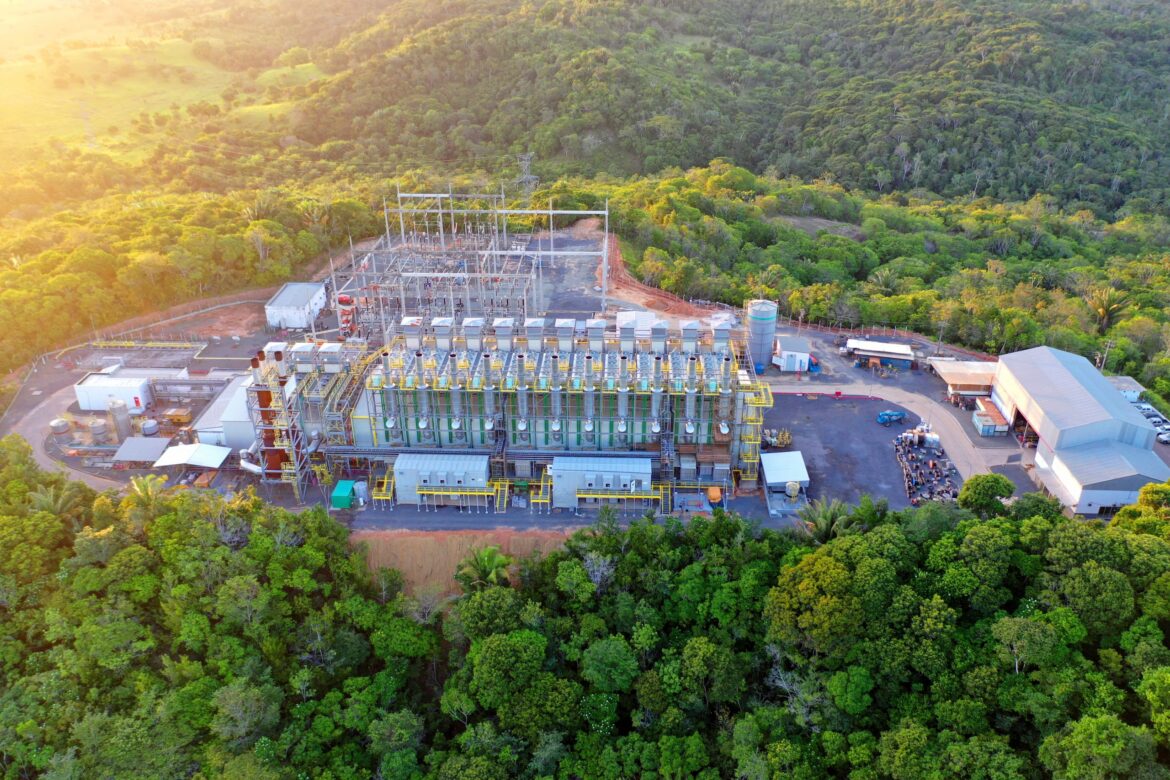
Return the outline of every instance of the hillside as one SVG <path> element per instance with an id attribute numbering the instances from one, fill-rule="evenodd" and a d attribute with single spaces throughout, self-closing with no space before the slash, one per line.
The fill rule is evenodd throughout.
<path id="1" fill-rule="evenodd" d="M 521 2 L 452 0 L 444 3 L 397 2 L 376 25 L 351 37 L 322 56 L 339 75 L 314 87 L 294 128 L 314 145 L 343 141 L 346 157 L 372 164 L 472 160 L 531 149 L 549 172 L 629 174 L 696 165 L 721 155 L 753 170 L 812 178 L 826 174 L 850 188 L 877 191 L 920 188 L 948 197 L 979 195 L 1016 201 L 1044 191 L 1070 207 L 1087 206 L 1099 212 L 1167 206 L 1170 141 L 1170 113 L 1161 94 L 1170 80 L 1170 7 L 1154 1 L 1075 5 L 1051 0 L 893 0 L 762 0 L 758 2 Z"/>

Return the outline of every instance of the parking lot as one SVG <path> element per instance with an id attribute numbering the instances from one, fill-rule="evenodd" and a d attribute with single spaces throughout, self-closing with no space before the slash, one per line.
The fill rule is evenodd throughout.
<path id="1" fill-rule="evenodd" d="M 787 428 L 793 435 L 792 449 L 803 453 L 810 479 L 810 498 L 837 499 L 854 504 L 864 494 L 887 499 L 891 508 L 900 509 L 910 505 L 905 493 L 902 471 L 896 460 L 892 442 L 896 435 L 920 422 L 918 417 L 908 412 L 906 422 L 885 427 L 876 421 L 877 413 L 889 409 L 906 411 L 886 401 L 855 398 L 836 399 L 831 396 L 777 394 L 773 408 L 765 416 L 765 428 Z"/>

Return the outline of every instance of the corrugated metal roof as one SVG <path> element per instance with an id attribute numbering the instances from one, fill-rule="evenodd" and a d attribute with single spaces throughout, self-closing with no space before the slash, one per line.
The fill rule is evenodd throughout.
<path id="1" fill-rule="evenodd" d="M 559 471 L 597 473 L 612 472 L 616 471 L 630 473 L 639 477 L 649 478 L 651 471 L 651 462 L 649 458 L 617 458 L 597 456 L 558 456 L 553 458 L 551 469 Z"/>
<path id="2" fill-rule="evenodd" d="M 973 384 L 991 386 L 996 370 L 996 363 L 981 361 L 965 361 L 930 358 L 928 362 L 943 381 L 949 384 Z"/>
<path id="3" fill-rule="evenodd" d="M 169 443 L 169 439 L 157 437 L 128 437 L 119 447 L 113 458 L 114 462 L 154 462 L 166 449 Z"/>
<path id="4" fill-rule="evenodd" d="M 798 451 L 788 451 L 790 452 L 764 453 L 760 455 L 760 462 L 765 478 L 765 484 L 769 486 L 776 485 L 784 485 L 789 481 L 804 482 L 810 482 L 809 476 L 802 452 Z"/>
<path id="5" fill-rule="evenodd" d="M 112 376 L 104 374 L 87 374 L 82 380 L 78 382 L 78 385 L 87 387 L 134 388 L 139 388 L 148 383 L 149 379 L 145 377 Z"/>
<path id="6" fill-rule="evenodd" d="M 219 468 L 231 453 L 231 448 L 207 444 L 191 444 L 187 445 L 178 445 L 167 450 L 152 464 L 156 468 L 179 465 L 185 465 L 202 468 Z"/>
<path id="7" fill-rule="evenodd" d="M 1083 487 L 1087 488 L 1133 477 L 1137 477 L 1150 481 L 1162 482 L 1170 478 L 1170 469 L 1154 451 L 1116 442 L 1104 442 L 1063 449 L 1056 452 L 1056 456 Z"/>
<path id="8" fill-rule="evenodd" d="M 1048 347 L 1038 347 L 1001 356 L 1000 365 L 1009 371 L 1057 429 L 1062 430 L 1114 419 L 1145 428 L 1150 424 L 1136 411 L 1089 361 L 1081 356 Z"/>
<path id="9" fill-rule="evenodd" d="M 398 454 L 394 464 L 395 471 L 439 472 L 475 474 L 486 473 L 488 468 L 488 455 L 411 453 Z"/>
<path id="10" fill-rule="evenodd" d="M 914 355 L 912 347 L 908 345 L 890 343 L 856 339 L 848 339 L 846 345 L 849 350 L 896 356 L 907 359 L 913 359 Z"/>
<path id="11" fill-rule="evenodd" d="M 206 406 L 192 426 L 196 431 L 221 428 L 224 420 L 239 421 L 248 420 L 246 405 L 246 392 L 241 389 L 253 379 L 250 375 L 243 375 L 234 378 L 211 403 Z"/>
<path id="12" fill-rule="evenodd" d="M 783 351 L 807 354 L 811 352 L 810 343 L 808 339 L 802 337 L 784 336 L 779 337 L 782 352 Z"/>
<path id="13" fill-rule="evenodd" d="M 292 282 L 284 284 L 281 288 L 267 303 L 266 307 L 303 307 L 311 301 L 313 297 L 323 290 L 324 284 L 317 282 Z"/>
<path id="14" fill-rule="evenodd" d="M 1143 392 L 1147 389 L 1131 376 L 1110 376 L 1105 378 L 1109 383 L 1120 391 L 1128 391 Z"/>

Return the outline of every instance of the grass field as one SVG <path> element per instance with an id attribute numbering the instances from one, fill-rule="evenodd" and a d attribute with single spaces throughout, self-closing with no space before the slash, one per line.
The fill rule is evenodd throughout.
<path id="1" fill-rule="evenodd" d="M 324 73 L 315 63 L 306 63 L 301 65 L 286 67 L 276 67 L 263 72 L 256 79 L 256 83 L 262 87 L 274 86 L 285 87 L 310 83 L 324 77 Z"/>
<path id="2" fill-rule="evenodd" d="M 124 146 L 118 140 L 128 132 L 133 118 L 143 111 L 154 112 L 205 100 L 218 104 L 233 75 L 192 56 L 190 43 L 176 39 L 131 45 L 107 44 L 63 50 L 58 58 L 45 62 L 43 58 L 25 57 L 0 63 L 0 146 L 12 150 L 27 148 L 54 137 L 66 142 L 85 143 L 117 153 Z"/>

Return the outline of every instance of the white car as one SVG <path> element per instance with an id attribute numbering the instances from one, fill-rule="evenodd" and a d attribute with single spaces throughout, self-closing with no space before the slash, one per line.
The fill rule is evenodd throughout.
<path id="1" fill-rule="evenodd" d="M 1170 445 L 1170 433 L 1163 432 L 1158 434 L 1156 438 L 1159 443 Z"/>

